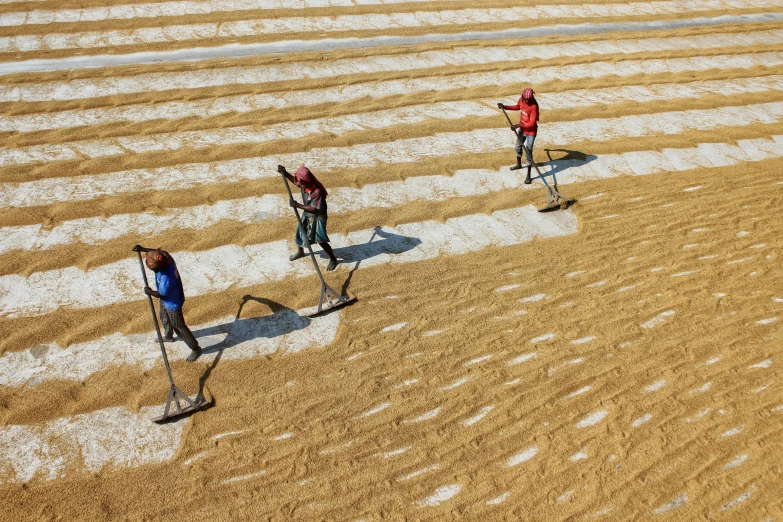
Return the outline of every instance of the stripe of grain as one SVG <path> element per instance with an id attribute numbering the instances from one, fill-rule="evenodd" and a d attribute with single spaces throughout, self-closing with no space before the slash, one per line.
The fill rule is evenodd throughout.
<path id="1" fill-rule="evenodd" d="M 443 223 L 432 221 L 404 224 L 395 228 L 371 229 L 351 233 L 346 236 L 333 234 L 331 238 L 336 254 L 348 263 L 362 258 L 364 267 L 388 263 L 407 263 L 478 250 L 491 245 L 505 246 L 530 241 L 536 237 L 548 238 L 577 233 L 578 219 L 570 210 L 554 214 L 540 214 L 532 204 L 519 208 L 452 218 Z M 26 278 L 20 275 L 0 276 L 0 317 L 11 318 L 44 315 L 60 309 L 83 309 L 139 300 L 140 296 L 136 261 L 128 259 L 84 271 L 76 267 L 35 273 Z M 195 296 L 276 281 L 288 277 L 311 276 L 311 268 L 303 263 L 288 263 L 289 244 L 285 240 L 243 247 L 229 245 L 198 253 L 186 252 L 174 253 L 180 272 L 185 274 L 185 295 Z M 217 266 L 218 261 L 223 268 L 218 272 L 205 273 L 205 267 Z M 380 235 L 377 241 L 368 244 L 369 238 Z"/>
<path id="2" fill-rule="evenodd" d="M 204 70 L 169 72 L 154 72 L 128 76 L 6 85 L 0 86 L 0 102 L 69 100 L 177 89 L 189 89 L 241 84 L 256 84 L 324 78 L 355 74 L 374 74 L 391 71 L 402 74 L 407 71 L 439 67 L 447 63 L 451 67 L 506 62 L 520 63 L 545 56 L 549 59 L 567 56 L 572 58 L 599 55 L 620 55 L 654 51 L 656 52 L 726 48 L 740 49 L 744 47 L 778 44 L 783 38 L 783 30 L 769 30 L 737 34 L 729 33 L 676 37 L 636 38 L 592 41 L 588 46 L 580 42 L 514 46 L 458 47 L 453 49 L 425 51 L 406 54 L 338 59 L 324 62 L 292 63 L 244 67 L 238 66 Z"/>
<path id="3" fill-rule="evenodd" d="M 264 196 L 220 201 L 214 204 L 170 209 L 165 212 L 149 212 L 85 218 L 66 221 L 51 228 L 34 225 L 0 228 L 0 254 L 16 250 L 45 250 L 66 244 L 81 243 L 95 245 L 104 243 L 131 233 L 144 236 L 164 233 L 170 230 L 199 230 L 211 227 L 225 219 L 247 224 L 254 224 L 291 216 L 287 198 L 279 195 Z M 710 168 L 783 156 L 783 136 L 774 136 L 770 139 L 741 140 L 738 144 L 704 143 L 692 148 L 657 151 L 638 151 L 589 157 L 585 160 L 556 160 L 538 164 L 545 175 L 554 172 L 560 185 L 627 175 L 633 176 L 669 172 L 679 172 L 699 168 Z M 510 189 L 536 190 L 535 186 L 522 184 L 522 177 L 505 169 L 498 170 L 459 170 L 452 176 L 415 176 L 405 180 L 366 185 L 360 189 L 337 187 L 330 189 L 330 213 L 334 215 L 375 208 L 387 208 L 419 201 L 440 201 L 445 198 L 467 197 Z M 691 159 L 689 163 L 671 162 L 670 157 Z"/>
<path id="4" fill-rule="evenodd" d="M 413 162 L 419 159 L 449 156 L 455 149 L 467 153 L 486 153 L 504 149 L 509 145 L 508 129 L 481 129 L 462 133 L 439 133 L 428 137 L 404 139 L 388 143 L 372 143 L 340 148 L 315 148 L 307 152 L 206 163 L 184 164 L 168 167 L 123 171 L 105 174 L 43 179 L 29 182 L 0 184 L 0 207 L 25 207 L 43 205 L 64 201 L 86 201 L 101 196 L 134 192 L 174 190 L 247 179 L 259 179 L 276 176 L 277 164 L 302 164 L 318 165 L 319 172 L 327 172 L 336 168 L 372 167 L 384 164 Z M 699 131 L 747 125 L 778 123 L 783 117 L 783 101 L 734 107 L 670 112 L 552 123 L 541 129 L 539 141 L 547 145 L 564 146 L 586 141 L 605 141 L 617 138 L 649 136 L 661 132 L 676 134 L 694 130 Z M 677 170 L 684 170 L 691 161 L 688 157 L 670 157 Z M 720 158 L 716 161 L 732 162 L 730 158 Z M 716 165 L 711 159 L 705 165 Z"/>
<path id="5" fill-rule="evenodd" d="M 518 77 L 524 77 L 530 84 L 609 76 L 625 77 L 643 74 L 647 75 L 674 72 L 694 72 L 712 70 L 746 69 L 757 66 L 770 67 L 783 65 L 783 52 L 767 52 L 752 54 L 707 56 L 610 62 L 599 62 L 522 70 L 512 76 L 507 70 L 447 76 L 392 80 L 340 86 L 314 90 L 230 96 L 207 100 L 166 102 L 91 109 L 78 109 L 34 114 L 0 115 L 0 131 L 28 132 L 124 122 L 138 123 L 161 119 L 170 120 L 192 117 L 206 118 L 231 113 L 243 113 L 272 108 L 339 103 L 366 97 L 377 99 L 393 95 L 406 95 L 432 91 L 462 90 L 486 86 L 518 84 Z M 741 92 L 760 92 L 766 85 L 764 78 L 739 78 L 734 80 L 734 89 L 747 89 Z M 558 96 L 539 95 L 539 101 L 544 109 L 554 108 L 565 102 Z M 711 82 L 690 82 L 693 88 L 702 83 L 707 87 Z M 657 85 L 649 85 L 648 89 L 656 89 Z"/>
<path id="6" fill-rule="evenodd" d="M 736 2 L 728 0 L 715 0 L 705 4 L 702 0 L 638 2 L 629 4 L 549 5 L 529 6 L 525 9 L 491 8 L 473 8 L 454 10 L 389 13 L 354 14 L 331 16 L 288 17 L 229 21 L 92 31 L 18 35 L 0 38 L 0 52 L 31 52 L 52 50 L 109 48 L 130 45 L 144 45 L 199 40 L 207 38 L 244 38 L 288 34 L 299 36 L 305 33 L 315 32 L 322 36 L 331 32 L 378 31 L 417 28 L 435 28 L 480 24 L 485 27 L 493 21 L 506 23 L 545 20 L 549 19 L 554 11 L 562 12 L 561 18 L 591 19 L 605 17 L 626 17 L 737 10 Z M 771 8 L 783 6 L 783 0 L 744 0 L 742 9 L 764 7 Z M 8 20 L 20 20 L 17 13 L 8 13 L 0 17 L 0 26 L 14 25 Z M 33 12 L 23 19 L 48 23 L 46 15 L 38 16 Z"/>
<path id="7" fill-rule="evenodd" d="M 745 0 L 741 7 L 731 0 L 714 0 L 706 3 L 702 0 L 668 1 L 601 4 L 531 5 L 517 12 L 504 9 L 468 9 L 456 11 L 417 12 L 373 15 L 374 28 L 385 28 L 389 26 L 411 27 L 415 23 L 422 25 L 437 25 L 468 23 L 477 18 L 480 23 L 502 10 L 502 19 L 512 21 L 548 19 L 555 11 L 558 17 L 583 18 L 662 15 L 679 13 L 779 7 L 783 4 L 783 0 Z M 62 23 L 80 23 L 111 20 L 128 20 L 235 12 L 250 10 L 297 9 L 332 7 L 345 7 L 366 4 L 371 2 L 355 2 L 350 0 L 312 1 L 290 0 L 286 1 L 238 0 L 219 2 L 198 2 L 190 1 L 116 5 L 98 8 L 62 9 L 55 10 L 39 9 L 27 12 L 0 13 L 0 27 Z M 358 26 L 370 16 L 345 15 L 334 17 L 291 17 L 263 22 L 277 21 L 276 25 L 262 26 L 261 30 L 296 31 L 295 21 L 302 24 L 301 31 L 327 31 L 350 30 L 341 28 L 351 20 L 355 20 Z M 415 4 L 430 0 L 375 0 L 374 4 Z M 252 20 L 248 22 L 258 23 L 262 20 Z"/>
<path id="8" fill-rule="evenodd" d="M 186 421 L 158 425 L 151 422 L 151 418 L 159 414 L 163 405 L 141 409 L 137 415 L 122 407 L 115 407 L 84 414 L 52 420 L 41 426 L 16 425 L 0 426 L 0 482 L 28 482 L 35 479 L 52 480 L 81 473 L 97 473 L 106 468 L 127 468 L 168 461 L 173 457 L 178 447 Z"/>
<path id="9" fill-rule="evenodd" d="M 377 129 L 400 125 L 410 125 L 440 119 L 450 120 L 471 116 L 496 116 L 496 100 L 485 99 L 476 101 L 454 101 L 417 105 L 366 113 L 267 125 L 262 128 L 247 126 L 134 136 L 125 136 L 116 138 L 0 149 L 0 167 L 34 163 L 131 154 L 138 154 L 241 144 L 257 144 L 280 139 L 293 140 L 316 134 L 330 134 L 338 136 L 359 130 Z M 632 101 L 641 103 L 661 100 L 696 99 L 712 95 L 731 96 L 752 92 L 783 91 L 783 75 L 774 75 L 768 77 L 710 81 L 681 84 L 658 84 L 647 87 L 634 85 L 613 88 L 567 91 L 553 95 L 538 97 L 542 111 L 589 106 L 600 104 L 609 105 Z"/>
<path id="10" fill-rule="evenodd" d="M 122 365 L 137 366 L 142 372 L 160 364 L 161 355 L 157 347 L 155 331 L 128 336 L 117 333 L 91 341 L 62 348 L 55 344 L 21 352 L 8 352 L 0 358 L 0 385 L 11 386 L 34 385 L 41 382 L 54 379 L 82 381 L 95 373 Z M 325 347 L 334 340 L 341 317 L 340 311 L 313 319 L 304 316 L 311 310 L 296 311 L 285 309 L 272 315 L 239 320 L 234 316 L 191 327 L 204 352 L 200 360 L 208 365 L 220 351 L 222 359 L 237 360 L 269 355 L 276 352 L 290 354 L 311 348 Z M 182 343 L 167 344 L 169 361 L 184 360 L 191 351 Z"/>
<path id="11" fill-rule="evenodd" d="M 152 50 L 110 55 L 77 53 L 72 56 L 49 58 L 33 58 L 21 61 L 0 63 L 0 75 L 47 72 L 132 65 L 137 66 L 159 63 L 191 62 L 213 59 L 225 59 L 309 52 L 321 52 L 401 46 L 456 43 L 487 40 L 539 38 L 554 35 L 588 35 L 618 32 L 635 32 L 669 30 L 673 32 L 679 29 L 702 28 L 741 24 L 765 23 L 783 20 L 783 13 L 759 13 L 736 16 L 724 15 L 710 18 L 674 19 L 666 21 L 647 21 L 616 23 L 587 23 L 572 25 L 538 26 L 518 29 L 513 28 L 491 31 L 478 31 L 455 33 L 428 33 L 409 36 L 388 35 L 359 38 L 353 37 L 322 40 L 309 39 L 278 42 L 229 43 L 224 45 L 215 45 L 215 38 L 209 35 L 210 26 L 203 26 L 204 34 L 194 34 L 193 38 L 205 38 L 200 41 L 214 44 L 194 48 L 164 49 Z"/>
<path id="12" fill-rule="evenodd" d="M 222 0 L 218 1 L 174 1 L 154 3 L 124 4 L 93 8 L 41 9 L 25 12 L 12 12 L 0 14 L 0 26 L 35 25 L 57 23 L 79 23 L 111 20 L 127 20 L 234 12 L 253 10 L 302 9 L 333 7 L 348 7 L 379 4 L 385 5 L 425 3 L 432 0 L 374 0 L 370 1 L 356 0 Z M 0 0 L 0 4 L 9 4 L 19 2 L 42 2 L 50 0 Z M 453 3 L 467 0 L 448 0 Z"/>

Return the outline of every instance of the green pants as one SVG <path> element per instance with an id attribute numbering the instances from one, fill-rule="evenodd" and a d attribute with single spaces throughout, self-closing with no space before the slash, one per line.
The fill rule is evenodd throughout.
<path id="1" fill-rule="evenodd" d="M 329 243 L 330 241 L 328 237 L 326 228 L 327 216 L 308 214 L 303 214 L 302 221 L 297 227 L 295 238 L 296 244 L 300 247 L 304 247 L 308 244 L 321 243 Z M 305 233 L 307 240 L 305 240 Z"/>

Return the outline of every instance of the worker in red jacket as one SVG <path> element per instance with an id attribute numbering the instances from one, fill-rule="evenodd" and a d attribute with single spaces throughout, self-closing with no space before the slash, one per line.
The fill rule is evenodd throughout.
<path id="1" fill-rule="evenodd" d="M 522 168 L 522 157 L 525 156 L 525 165 L 527 168 L 527 176 L 523 183 L 531 184 L 531 172 L 533 160 L 532 151 L 537 133 L 539 114 L 539 106 L 535 98 L 533 89 L 528 87 L 523 91 L 521 96 L 516 105 L 505 105 L 498 102 L 498 108 L 509 110 L 520 110 L 520 124 L 510 126 L 517 134 L 517 139 L 515 148 L 517 156 L 517 161 L 516 165 L 510 167 L 511 170 L 517 170 Z"/>

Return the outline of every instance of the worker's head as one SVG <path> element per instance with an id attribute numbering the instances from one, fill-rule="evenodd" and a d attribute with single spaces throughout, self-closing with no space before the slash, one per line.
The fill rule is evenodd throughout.
<path id="1" fill-rule="evenodd" d="M 315 186 L 316 183 L 315 178 L 309 169 L 303 165 L 296 170 L 295 175 L 296 180 L 299 185 L 307 188 Z"/>
<path id="2" fill-rule="evenodd" d="M 528 87 L 524 89 L 522 93 L 522 98 L 527 102 L 531 102 L 534 98 L 534 93 L 533 89 Z"/>
<path id="3" fill-rule="evenodd" d="M 170 262 L 170 258 L 167 253 L 160 249 L 156 249 L 151 251 L 147 253 L 145 259 L 147 267 L 152 271 L 157 272 L 165 268 Z"/>

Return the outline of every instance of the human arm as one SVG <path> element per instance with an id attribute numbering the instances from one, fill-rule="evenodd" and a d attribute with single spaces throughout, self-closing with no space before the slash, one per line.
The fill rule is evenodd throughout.
<path id="1" fill-rule="evenodd" d="M 316 189 L 311 189 L 306 193 L 308 196 L 307 200 L 309 204 L 301 204 L 290 198 L 289 203 L 292 207 L 300 209 L 310 213 L 321 213 L 324 202 L 324 197 L 320 188 L 314 188 Z"/>
<path id="2" fill-rule="evenodd" d="M 317 209 L 311 206 L 307 205 L 303 205 L 299 203 L 292 199 L 289 200 L 289 205 L 294 208 L 297 208 L 310 213 L 318 213 Z"/>
<path id="3" fill-rule="evenodd" d="M 284 166 L 280 165 L 277 166 L 277 171 L 282 174 L 292 183 L 296 185 L 296 180 L 294 176 L 293 176 L 289 173 L 288 172 Z"/>
<path id="4" fill-rule="evenodd" d="M 497 104 L 498 108 L 508 110 L 520 110 L 520 107 L 521 99 L 514 105 L 505 105 L 501 103 Z"/>
<path id="5" fill-rule="evenodd" d="M 144 288 L 144 292 L 146 295 L 158 298 L 161 298 L 162 296 L 160 292 L 151 289 L 151 288 L 147 286 L 145 287 Z"/>
<path id="6" fill-rule="evenodd" d="M 146 286 L 144 290 L 145 294 L 158 298 L 165 298 L 169 293 L 171 286 L 172 281 L 170 277 L 166 274 L 161 272 L 157 272 L 155 278 L 156 282 L 157 290 L 153 290 Z"/>
<path id="7" fill-rule="evenodd" d="M 145 286 L 144 289 L 145 294 L 151 296 L 159 298 L 162 296 L 156 291 L 152 290 L 149 286 Z M 142 252 L 147 253 L 156 249 L 147 248 L 137 244 L 132 249 L 133 251 L 138 252 Z"/>

